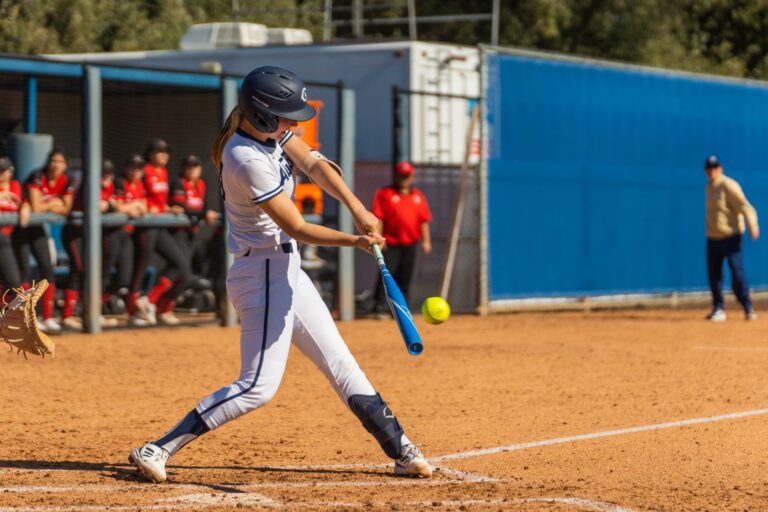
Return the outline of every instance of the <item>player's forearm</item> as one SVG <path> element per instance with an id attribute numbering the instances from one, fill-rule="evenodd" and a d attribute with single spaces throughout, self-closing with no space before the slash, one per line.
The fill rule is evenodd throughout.
<path id="1" fill-rule="evenodd" d="M 297 225 L 285 226 L 283 229 L 289 236 L 301 242 L 314 245 L 327 246 L 354 246 L 360 237 L 342 232 L 319 225 L 306 222 Z"/>
<path id="2" fill-rule="evenodd" d="M 365 207 L 349 188 L 340 175 L 335 171 L 331 165 L 324 161 L 320 160 L 313 167 L 309 175 L 312 180 L 324 191 L 346 206 L 350 211 L 354 213 L 365 210 Z"/>
<path id="3" fill-rule="evenodd" d="M 420 227 L 421 234 L 423 242 L 428 243 L 426 244 L 431 244 L 431 234 L 430 227 L 428 222 L 423 222 Z"/>

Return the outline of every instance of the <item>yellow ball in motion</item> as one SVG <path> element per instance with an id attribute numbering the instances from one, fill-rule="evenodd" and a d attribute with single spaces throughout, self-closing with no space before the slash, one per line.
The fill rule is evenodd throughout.
<path id="1" fill-rule="evenodd" d="M 442 297 L 430 297 L 424 301 L 421 308 L 424 319 L 431 324 L 440 324 L 449 318 L 451 313 L 450 306 Z"/>

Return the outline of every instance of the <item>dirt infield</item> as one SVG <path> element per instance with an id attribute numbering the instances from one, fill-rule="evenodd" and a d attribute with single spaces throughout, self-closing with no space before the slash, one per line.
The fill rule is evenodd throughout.
<path id="1" fill-rule="evenodd" d="M 267 407 L 211 433 L 183 450 L 172 461 L 169 484 L 153 485 L 138 481 L 126 460 L 128 449 L 164 432 L 203 396 L 237 377 L 239 330 L 211 326 L 110 333 L 94 338 L 76 335 L 59 337 L 56 359 L 26 361 L 20 356 L 0 354 L 2 421 L 0 428 L 0 511 L 95 510 L 215 510 L 251 508 L 300 510 L 343 509 L 415 510 L 419 509 L 600 511 L 695 510 L 768 510 L 768 315 L 749 324 L 734 312 L 726 324 L 706 324 L 703 310 L 505 315 L 487 318 L 455 317 L 442 326 L 420 325 L 427 345 L 422 357 L 408 356 L 392 322 L 361 321 L 340 326 L 360 364 L 439 471 L 431 481 L 390 477 L 391 465 L 307 359 L 294 350 L 279 394 Z"/>

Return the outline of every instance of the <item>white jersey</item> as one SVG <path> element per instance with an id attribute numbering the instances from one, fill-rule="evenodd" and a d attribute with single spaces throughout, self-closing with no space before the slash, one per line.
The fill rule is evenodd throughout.
<path id="1" fill-rule="evenodd" d="M 224 206 L 228 225 L 227 250 L 238 256 L 247 253 L 249 248 L 267 248 L 288 242 L 292 239 L 260 208 L 259 204 L 284 192 L 292 199 L 295 186 L 291 162 L 285 156 L 281 146 L 293 135 L 289 131 L 278 141 L 261 142 L 239 128 L 229 139 L 222 152 L 221 184 L 224 196 Z"/>

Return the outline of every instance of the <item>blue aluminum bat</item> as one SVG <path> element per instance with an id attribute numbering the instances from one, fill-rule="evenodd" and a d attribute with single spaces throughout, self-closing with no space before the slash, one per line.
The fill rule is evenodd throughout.
<path id="1" fill-rule="evenodd" d="M 407 349 L 410 354 L 415 356 L 420 354 L 423 350 L 423 344 L 406 301 L 399 287 L 388 270 L 384 261 L 383 256 L 378 244 L 373 244 L 373 250 L 383 283 L 388 303 L 405 343 Z"/>

